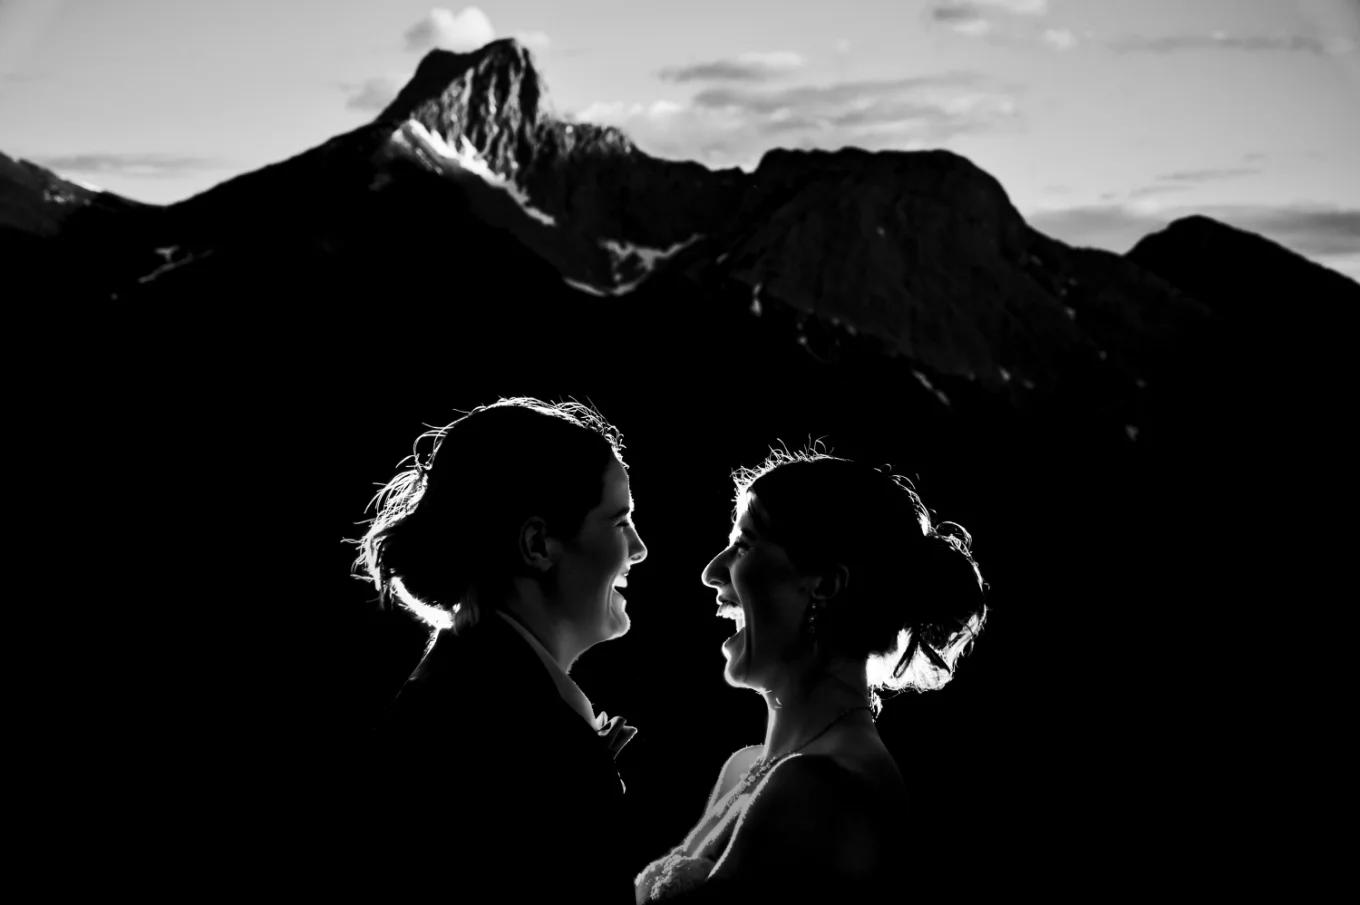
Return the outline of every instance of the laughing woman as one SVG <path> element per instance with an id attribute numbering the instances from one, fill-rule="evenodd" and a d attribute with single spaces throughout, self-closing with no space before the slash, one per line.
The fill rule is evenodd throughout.
<path id="1" fill-rule="evenodd" d="M 887 884 L 891 860 L 902 851 L 901 824 L 910 799 L 901 771 L 876 731 L 874 720 L 881 705 L 875 689 L 926 691 L 942 687 L 986 621 L 985 584 L 971 555 L 969 534 L 951 522 L 935 525 L 909 482 L 888 472 L 817 453 L 777 453 L 756 469 L 737 472 L 737 503 L 729 545 L 706 566 L 701 580 L 716 591 L 720 614 L 734 618 L 739 630 L 723 644 L 726 682 L 761 693 L 769 709 L 764 744 L 739 750 L 725 764 L 702 819 L 682 843 L 635 879 L 636 903 L 675 898 L 679 901 L 815 901 L 867 901 Z"/>
<path id="2" fill-rule="evenodd" d="M 362 540 L 356 569 L 387 598 L 395 598 L 435 629 L 427 652 L 397 697 L 380 732 L 375 818 L 368 830 L 375 841 L 382 901 L 629 901 L 634 863 L 627 858 L 625 793 L 613 759 L 632 736 L 632 728 L 595 710 L 568 672 L 586 649 L 623 636 L 631 626 L 622 593 L 627 573 L 648 554 L 633 522 L 633 500 L 618 431 L 587 406 L 514 398 L 481 407 L 430 435 L 436 446 L 428 461 L 402 472 L 379 494 L 380 509 Z"/>

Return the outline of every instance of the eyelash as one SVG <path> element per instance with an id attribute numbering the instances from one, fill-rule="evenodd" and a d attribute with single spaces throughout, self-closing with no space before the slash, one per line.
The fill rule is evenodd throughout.
<path id="1" fill-rule="evenodd" d="M 732 542 L 733 549 L 740 553 L 750 549 L 749 544 L 738 540 Z"/>

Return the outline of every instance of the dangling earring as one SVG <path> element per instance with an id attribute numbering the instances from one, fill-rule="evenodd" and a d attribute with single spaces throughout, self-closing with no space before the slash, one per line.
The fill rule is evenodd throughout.
<path id="1" fill-rule="evenodd" d="M 817 618 L 821 608 L 820 604 L 814 603 L 810 605 L 808 619 L 808 633 L 812 635 L 817 635 Z"/>

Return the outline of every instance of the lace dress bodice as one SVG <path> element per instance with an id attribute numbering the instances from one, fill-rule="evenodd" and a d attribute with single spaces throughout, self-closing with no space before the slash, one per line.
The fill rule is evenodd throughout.
<path id="1" fill-rule="evenodd" d="M 681 844 L 647 866 L 635 879 L 635 899 L 638 904 L 663 900 L 695 888 L 707 880 L 731 838 L 733 830 L 755 790 L 756 763 L 729 792 L 715 800 L 702 819 Z"/>

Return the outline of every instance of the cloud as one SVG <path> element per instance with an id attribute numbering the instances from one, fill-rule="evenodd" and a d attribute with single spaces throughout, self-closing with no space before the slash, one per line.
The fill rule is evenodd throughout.
<path id="1" fill-rule="evenodd" d="M 1042 35 L 1042 39 L 1045 43 L 1062 50 L 1068 49 L 1076 45 L 1078 41 L 1077 37 L 1072 31 L 1064 29 L 1046 29 Z"/>
<path id="2" fill-rule="evenodd" d="M 992 27 L 989 15 L 995 13 L 1029 16 L 1041 16 L 1047 13 L 1047 0 L 937 0 L 926 8 L 926 18 L 962 33 L 976 36 L 990 31 Z"/>
<path id="3" fill-rule="evenodd" d="M 988 13 L 995 12 L 1016 15 L 1042 16 L 1047 13 L 1047 0 L 937 0 L 928 9 L 928 15 L 937 21 L 946 22 L 966 21 L 984 18 Z"/>
<path id="4" fill-rule="evenodd" d="M 738 86 L 716 85 L 699 91 L 688 102 L 659 101 L 649 105 L 593 104 L 577 113 L 577 119 L 619 126 L 644 150 L 663 157 L 697 159 L 714 166 L 747 165 L 772 147 L 898 149 L 940 145 L 956 135 L 1004 128 L 1018 116 L 1017 103 L 1010 93 L 990 78 L 976 73 L 953 72 L 935 75 L 883 80 L 866 80 L 754 90 Z"/>
<path id="5" fill-rule="evenodd" d="M 174 177 L 205 170 L 223 169 L 228 164 L 219 159 L 188 155 L 177 155 L 153 153 L 83 153 L 70 155 L 34 156 L 30 158 L 34 163 L 59 173 L 110 174 L 127 177 L 162 178 Z"/>
<path id="6" fill-rule="evenodd" d="M 405 32 L 407 51 L 423 51 L 436 48 L 458 52 L 466 52 L 474 50 L 495 39 L 495 30 L 486 14 L 479 7 L 469 6 L 456 13 L 444 8 L 435 8 Z"/>
<path id="7" fill-rule="evenodd" d="M 1047 11 L 1047 0 L 971 0 L 973 5 L 1019 15 L 1044 15 Z"/>
<path id="8" fill-rule="evenodd" d="M 1140 187 L 1128 192 L 1126 197 L 1130 200 L 1143 199 L 1158 195 L 1185 191 L 1189 189 L 1189 185 L 1170 183 L 1159 183 Z M 1139 206 L 1138 210 L 1155 210 L 1156 206 L 1149 207 Z"/>
<path id="9" fill-rule="evenodd" d="M 672 101 L 659 100 L 649 104 L 636 103 L 632 104 L 596 102 L 567 117 L 570 121 L 612 123 L 621 120 L 642 118 L 659 119 L 683 111 L 686 106 Z"/>
<path id="10" fill-rule="evenodd" d="M 1094 205 L 1030 213 L 1025 218 L 1036 230 L 1074 245 L 1091 246 L 1126 252 L 1144 236 L 1183 216 L 1199 213 L 1244 230 L 1262 235 L 1298 253 L 1331 267 L 1329 259 L 1353 258 L 1360 245 L 1360 210 L 1316 205 L 1271 206 L 1267 205 L 1219 205 L 1143 210 L 1121 205 Z"/>
<path id="11" fill-rule="evenodd" d="M 1157 179 L 1168 182 L 1191 183 L 1202 183 L 1257 174 L 1263 171 L 1258 167 L 1216 167 L 1172 172 L 1158 175 Z"/>
<path id="12" fill-rule="evenodd" d="M 345 104 L 346 109 L 368 112 L 381 112 L 396 98 L 401 86 L 397 79 L 389 76 L 372 78 L 360 84 L 344 86 L 352 93 Z"/>
<path id="13" fill-rule="evenodd" d="M 663 80 L 675 83 L 682 83 L 694 81 L 739 82 L 751 82 L 767 80 L 801 68 L 807 63 L 802 56 L 790 51 L 749 52 L 734 58 L 723 59 L 679 67 L 668 67 L 659 71 L 658 76 Z"/>
<path id="14" fill-rule="evenodd" d="M 1153 37 L 1131 36 L 1110 41 L 1108 46 L 1117 52 L 1142 52 L 1167 53 L 1190 50 L 1219 49 L 1254 51 L 1300 52 L 1333 55 L 1352 53 L 1357 47 L 1355 40 L 1344 37 L 1322 38 L 1310 35 L 1233 35 L 1219 31 L 1208 34 L 1194 34 Z"/>

